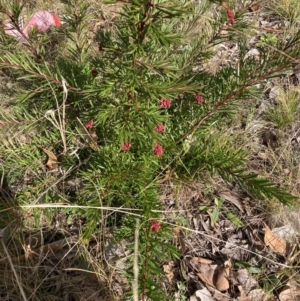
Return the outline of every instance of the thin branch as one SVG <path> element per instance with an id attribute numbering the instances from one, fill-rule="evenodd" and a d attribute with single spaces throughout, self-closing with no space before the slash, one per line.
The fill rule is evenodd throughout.
<path id="1" fill-rule="evenodd" d="M 184 134 L 177 139 L 176 144 L 178 144 L 185 139 L 192 133 L 197 130 L 204 121 L 212 115 L 221 107 L 228 103 L 231 100 L 237 95 L 241 94 L 243 92 L 248 88 L 255 85 L 256 84 L 269 77 L 270 75 L 275 74 L 280 71 L 287 67 L 287 64 L 283 64 L 285 65 L 280 66 L 274 70 L 272 70 L 265 74 L 257 78 L 237 89 L 237 91 L 226 96 L 226 98 L 220 101 L 207 113 L 200 119 L 195 122 Z M 257 68 L 254 72 L 249 74 L 249 78 L 252 74 L 254 74 L 260 71 L 260 68 Z"/>

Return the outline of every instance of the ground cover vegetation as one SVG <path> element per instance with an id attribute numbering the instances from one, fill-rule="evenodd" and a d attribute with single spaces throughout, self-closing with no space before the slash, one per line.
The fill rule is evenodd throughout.
<path id="1" fill-rule="evenodd" d="M 298 246 L 294 238 L 289 239 L 267 225 L 288 225 L 292 219 L 297 220 L 299 158 L 298 151 L 298 134 L 299 98 L 297 70 L 300 54 L 299 5 L 291 0 L 263 2 L 243 1 L 227 1 L 144 0 L 103 2 L 76 0 L 63 0 L 56 5 L 63 24 L 42 33 L 34 28 L 23 42 L 5 33 L 3 24 L 0 36 L 1 97 L 0 102 L 0 218 L 1 260 L 0 295 L 3 300 L 237 300 L 286 300 L 299 292 L 293 281 L 297 281 L 298 267 L 297 258 Z M 21 16 L 29 16 L 38 9 L 53 9 L 51 3 L 0 0 L 2 25 L 7 19 L 22 36 Z"/>

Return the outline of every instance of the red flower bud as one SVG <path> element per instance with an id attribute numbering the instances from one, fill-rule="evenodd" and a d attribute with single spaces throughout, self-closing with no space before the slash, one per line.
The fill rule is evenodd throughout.
<path id="1" fill-rule="evenodd" d="M 85 124 L 85 128 L 90 129 L 92 129 L 94 125 L 94 122 L 91 120 L 89 121 Z"/>
<path id="2" fill-rule="evenodd" d="M 198 94 L 197 95 L 196 93 L 195 98 L 198 104 L 202 104 L 204 101 L 204 99 L 202 95 Z"/>
<path id="3" fill-rule="evenodd" d="M 163 148 L 160 144 L 156 143 L 155 144 L 153 148 L 153 151 L 156 156 L 158 157 L 162 155 L 163 153 Z"/>
<path id="4" fill-rule="evenodd" d="M 129 151 L 131 147 L 131 143 L 127 142 L 124 142 L 121 148 L 123 152 L 124 151 Z"/>
<path id="5" fill-rule="evenodd" d="M 235 20 L 235 17 L 233 11 L 231 9 L 227 8 L 226 11 L 228 20 L 230 24 L 234 24 Z"/>
<path id="6" fill-rule="evenodd" d="M 165 125 L 164 124 L 160 124 L 156 126 L 155 126 L 154 130 L 158 133 L 163 133 L 165 130 Z"/>
<path id="7" fill-rule="evenodd" d="M 160 230 L 161 226 L 160 222 L 158 221 L 151 221 L 150 225 L 150 229 L 151 229 L 156 232 L 158 232 Z"/>
<path id="8" fill-rule="evenodd" d="M 169 99 L 161 98 L 159 102 L 159 107 L 162 108 L 169 108 L 171 106 L 171 102 L 173 102 Z"/>

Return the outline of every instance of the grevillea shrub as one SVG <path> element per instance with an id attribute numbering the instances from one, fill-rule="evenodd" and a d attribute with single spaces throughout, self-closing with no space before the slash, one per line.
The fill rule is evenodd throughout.
<path id="1" fill-rule="evenodd" d="M 272 200 L 276 198 L 287 205 L 294 197 L 258 175 L 249 172 L 246 166 L 247 152 L 238 145 L 219 140 L 219 136 L 235 113 L 240 101 L 250 100 L 263 92 L 258 84 L 285 72 L 300 55 L 299 34 L 279 39 L 275 48 L 263 47 L 259 58 L 248 57 L 246 34 L 251 24 L 246 23 L 247 5 L 235 11 L 234 2 L 169 0 L 139 0 L 117 2 L 119 13 L 111 25 L 96 27 L 96 33 L 91 32 L 93 16 L 86 1 L 63 0 L 66 18 L 61 27 L 52 27 L 45 33 L 33 31 L 23 43 L 2 31 L 0 66 L 17 84 L 21 93 L 14 95 L 15 105 L 11 112 L 3 111 L 0 130 L 2 137 L 10 137 L 13 143 L 0 145 L 0 157 L 2 168 L 8 187 L 15 187 L 13 194 L 18 205 L 65 204 L 76 206 L 71 209 L 59 209 L 69 214 L 76 213 L 83 219 L 82 234 L 86 240 L 99 229 L 115 225 L 124 240 L 134 237 L 135 219 L 140 219 L 139 244 L 139 291 L 144 301 L 147 294 L 153 300 L 162 300 L 157 278 L 161 276 L 160 263 L 178 253 L 168 243 L 172 234 L 160 215 L 160 178 L 176 176 L 183 182 L 204 180 L 207 173 L 220 176 L 229 183 L 234 182 L 254 198 Z M 208 67 L 217 44 L 227 41 L 233 41 L 239 50 L 238 62 L 219 67 L 213 74 Z M 17 31 L 22 31 L 17 22 L 22 14 L 21 1 L 1 1 L 0 8 L 3 19 L 8 19 Z M 20 130 L 25 137 L 22 142 L 17 139 Z"/>

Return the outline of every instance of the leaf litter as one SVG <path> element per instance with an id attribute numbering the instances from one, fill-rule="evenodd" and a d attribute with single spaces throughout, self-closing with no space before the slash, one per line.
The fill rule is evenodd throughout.
<path id="1" fill-rule="evenodd" d="M 283 235 L 277 236 L 279 229 L 273 232 L 266 222 L 257 204 L 240 201 L 239 206 L 226 198 L 219 211 L 218 218 L 214 217 L 214 223 L 212 223 L 212 212 L 204 211 L 198 208 L 212 208 L 216 206 L 215 199 L 215 192 L 220 198 L 220 193 L 214 191 L 209 198 L 211 203 L 203 204 L 203 198 L 195 196 L 200 184 L 198 183 L 178 194 L 175 183 L 171 185 L 174 195 L 170 190 L 170 185 L 166 196 L 168 200 L 176 197 L 179 210 L 179 214 L 186 216 L 188 211 L 193 228 L 188 228 L 177 226 L 174 231 L 174 239 L 182 253 L 181 259 L 177 262 L 163 266 L 169 282 L 174 284 L 179 281 L 187 283 L 187 292 L 188 300 L 241 301 L 285 301 L 283 292 L 289 293 L 289 286 L 284 287 L 285 279 L 277 279 L 278 283 L 272 288 L 276 291 L 276 295 L 264 290 L 264 283 L 268 278 L 261 280 L 263 274 L 274 274 L 274 270 L 279 271 L 296 264 L 297 260 L 292 262 L 287 261 L 292 257 L 291 244 Z M 223 183 L 223 191 L 231 188 L 233 195 L 239 195 L 239 190 Z M 241 210 L 240 206 L 249 206 L 253 208 L 250 214 L 245 214 L 246 210 Z M 169 211 L 173 208 L 166 207 L 166 219 Z M 240 223 L 234 221 L 231 216 L 235 216 Z M 183 242 L 178 242 L 179 232 Z M 298 251 L 298 244 L 294 241 L 294 245 Z M 162 189 L 168 185 L 163 184 Z M 179 246 L 184 245 L 184 249 Z"/>

